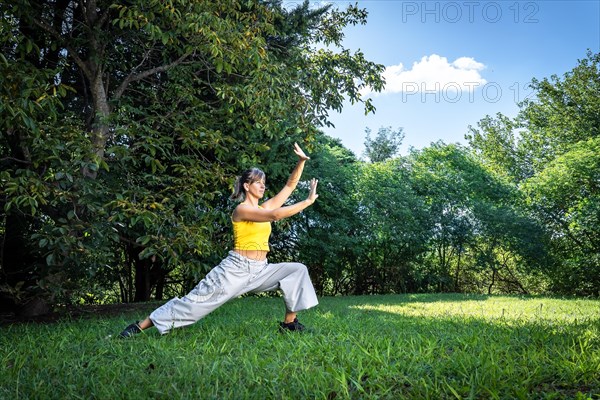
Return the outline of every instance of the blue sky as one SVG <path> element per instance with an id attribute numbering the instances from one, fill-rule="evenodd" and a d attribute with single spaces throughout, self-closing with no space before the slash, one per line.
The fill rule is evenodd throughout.
<path id="1" fill-rule="evenodd" d="M 587 49 L 600 52 L 600 1 L 554 1 L 417 1 L 365 0 L 357 4 L 369 11 L 367 25 L 346 28 L 344 46 L 352 51 L 361 50 L 369 60 L 386 66 L 386 88 L 384 93 L 364 93 L 373 98 L 377 113 L 365 116 L 362 106 L 347 103 L 342 113 L 331 112 L 330 117 L 336 128 L 324 128 L 325 134 L 342 139 L 343 144 L 360 157 L 364 150 L 365 128 L 369 127 L 375 134 L 380 127 L 404 128 L 405 137 L 401 152 L 405 155 L 409 147 L 422 148 L 440 139 L 446 143 L 464 143 L 469 124 L 475 126 L 481 118 L 500 112 L 508 116 L 516 115 L 518 102 L 534 94 L 526 85 L 534 78 L 541 79 L 555 74 L 561 76 L 576 66 L 578 59 L 585 58 Z M 345 7 L 349 2 L 330 1 L 335 7 Z"/>

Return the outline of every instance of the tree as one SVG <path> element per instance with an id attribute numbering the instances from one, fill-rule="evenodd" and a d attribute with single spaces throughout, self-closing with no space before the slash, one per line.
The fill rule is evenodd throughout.
<path id="1" fill-rule="evenodd" d="M 381 162 L 396 156 L 399 150 L 405 135 L 402 128 L 395 131 L 393 131 L 391 127 L 380 127 L 376 137 L 372 140 L 370 136 L 371 132 L 369 128 L 365 128 L 366 138 L 364 143 L 365 147 L 365 154 L 370 161 L 374 163 L 377 162 Z"/>
<path id="2" fill-rule="evenodd" d="M 520 123 L 498 112 L 495 118 L 488 115 L 478 122 L 478 129 L 469 126 L 469 133 L 465 137 L 469 143 L 472 151 L 477 155 L 483 164 L 497 175 L 516 183 L 520 182 L 529 177 L 533 174 L 532 165 L 524 150 L 519 145 L 519 131 L 521 127 Z"/>
<path id="3" fill-rule="evenodd" d="M 540 80 L 532 79 L 532 87 L 536 94 L 535 98 L 527 101 L 520 105 L 519 121 L 524 129 L 520 143 L 523 149 L 522 153 L 526 154 L 531 161 L 535 172 L 542 170 L 548 162 L 569 151 L 572 146 L 578 143 L 600 135 L 600 100 L 597 95 L 600 88 L 600 53 L 594 54 L 589 50 L 586 58 L 579 60 L 577 65 L 570 71 L 564 74 L 562 78 L 556 75 Z"/>
<path id="4" fill-rule="evenodd" d="M 549 79 L 533 80 L 532 86 L 536 91 L 536 97 L 520 104 L 520 114 L 513 120 L 500 115 L 495 120 L 487 118 L 480 123 L 479 130 L 472 130 L 473 135 L 469 136 L 470 144 L 486 164 L 497 170 L 505 172 L 523 191 L 530 213 L 546 227 L 554 262 L 547 261 L 545 271 L 553 282 L 553 289 L 563 293 L 597 295 L 600 291 L 599 281 L 588 277 L 598 275 L 598 257 L 596 213 L 598 200 L 597 180 L 598 166 L 595 155 L 600 123 L 600 101 L 597 94 L 600 87 L 600 54 L 588 52 L 586 58 L 579 61 L 576 67 L 561 77 L 554 75 Z"/>
<path id="5" fill-rule="evenodd" d="M 528 292 L 527 284 L 520 281 L 519 275 L 531 273 L 538 261 L 544 259 L 543 232 L 523 208 L 517 189 L 484 167 L 467 149 L 460 146 L 435 143 L 431 147 L 411 153 L 412 184 L 417 195 L 423 199 L 425 212 L 429 217 L 428 255 L 423 262 L 429 269 L 424 270 L 428 277 L 428 283 L 437 291 L 481 291 L 485 289 L 490 293 L 495 286 L 500 286 L 503 292 Z"/>
<path id="6" fill-rule="evenodd" d="M 474 227 L 476 221 L 470 201 L 478 190 L 473 178 L 482 179 L 482 177 L 468 176 L 474 173 L 474 164 L 464 149 L 458 146 L 436 143 L 425 149 L 411 152 L 411 181 L 414 191 L 422 200 L 428 220 L 428 231 L 427 238 L 428 256 L 423 259 L 423 272 L 428 290 L 443 291 L 461 291 L 464 278 L 462 271 L 469 247 L 476 235 Z"/>
<path id="7" fill-rule="evenodd" d="M 3 131 L 3 149 L 15 149 L 34 156 L 24 163 L 20 153 L 14 152 L 3 159 L 4 220 L 19 220 L 4 226 L 2 265 L 4 277 L 8 271 L 26 272 L 11 260 L 17 260 L 15 249 L 25 249 L 35 261 L 25 284 L 1 278 L 0 285 L 13 293 L 16 287 L 31 289 L 30 298 L 53 292 L 66 302 L 102 283 L 104 290 L 120 286 L 122 300 L 145 300 L 154 292 L 162 296 L 168 275 L 176 277 L 175 290 L 185 290 L 189 278 L 203 274 L 214 254 L 227 245 L 224 231 L 230 206 L 225 188 L 233 182 L 235 172 L 269 158 L 277 161 L 277 143 L 303 139 L 310 145 L 319 126 L 327 123 L 327 110 L 340 108 L 344 95 L 372 110 L 371 103 L 360 98 L 359 89 L 364 85 L 382 88 L 382 66 L 367 61 L 360 52 L 352 54 L 342 47 L 342 28 L 347 24 L 365 23 L 366 14 L 358 8 L 309 10 L 308 3 L 288 12 L 280 2 L 239 2 L 234 0 L 161 2 L 51 1 L 29 2 L 20 0 L 2 5 L 2 52 L 7 70 L 26 65 L 41 78 L 34 82 L 20 75 L 30 87 L 46 84 L 48 95 L 37 99 L 32 91 L 24 97 L 29 102 L 1 111 L 16 115 L 15 127 Z M 52 99 L 56 111 L 49 113 L 65 126 L 36 131 L 30 122 L 36 118 L 21 118 L 42 103 L 40 99 Z M 316 42 L 335 44 L 341 51 L 311 51 Z M 275 162 L 269 172 L 276 180 L 282 173 Z M 14 90 L 13 83 L 3 79 L 3 92 Z M 5 243 L 9 237 L 21 245 L 8 248 Z"/>
<path id="8" fill-rule="evenodd" d="M 554 241 L 556 254 L 564 261 L 558 265 L 549 265 L 556 268 L 551 271 L 555 291 L 569 293 L 573 292 L 580 295 L 597 295 L 600 285 L 600 136 L 585 141 L 581 141 L 572 146 L 569 151 L 553 160 L 541 171 L 526 182 L 525 188 L 531 206 L 542 221 L 555 233 Z"/>
<path id="9" fill-rule="evenodd" d="M 413 292 L 420 291 L 422 282 L 413 267 L 426 250 L 426 239 L 429 228 L 428 219 L 422 199 L 417 196 L 411 185 L 409 166 L 403 158 L 399 158 L 377 163 L 364 163 L 359 173 L 356 194 L 359 204 L 356 217 L 361 220 L 361 229 L 358 234 L 360 240 L 358 246 L 360 251 L 357 259 L 354 279 L 355 294 Z"/>
<path id="10" fill-rule="evenodd" d="M 40 230 L 47 220 L 56 218 L 73 219 L 75 215 L 72 207 L 68 207 L 73 197 L 68 188 L 79 182 L 75 170 L 81 163 L 81 156 L 86 153 L 86 143 L 79 135 L 79 127 L 74 119 L 66 117 L 60 118 L 61 105 L 59 100 L 66 95 L 68 88 L 50 83 L 55 72 L 51 69 L 39 69 L 26 60 L 13 61 L 0 54 L 0 148 L 2 156 L 0 160 L 0 180 L 1 184 L 0 213 L 2 219 L 0 249 L 0 304 L 10 309 L 22 304 L 24 314 L 48 311 L 48 307 L 41 301 L 31 301 L 33 290 L 45 282 L 38 282 L 38 271 L 48 271 L 47 264 L 53 262 L 52 257 L 43 250 L 50 243 L 46 240 L 38 240 L 31 234 Z M 49 228 L 55 231 L 54 241 L 59 251 L 67 251 L 64 238 L 69 232 L 65 227 L 52 224 Z M 10 27 L 10 21 L 4 19 L 1 26 L 3 32 Z M 66 240 L 79 241 L 76 236 Z M 49 210 L 47 214 L 41 212 L 42 208 Z"/>

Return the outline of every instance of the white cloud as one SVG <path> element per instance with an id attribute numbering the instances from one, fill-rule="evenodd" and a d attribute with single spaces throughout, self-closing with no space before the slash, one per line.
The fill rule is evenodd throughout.
<path id="1" fill-rule="evenodd" d="M 386 84 L 382 94 L 406 92 L 414 93 L 421 92 L 470 92 L 488 83 L 479 73 L 487 66 L 470 57 L 461 57 L 450 63 L 447 58 L 435 54 L 422 57 L 420 61 L 413 64 L 411 69 L 407 69 L 401 64 L 388 66 L 383 74 Z M 363 91 L 362 95 L 375 94 L 368 88 Z"/>

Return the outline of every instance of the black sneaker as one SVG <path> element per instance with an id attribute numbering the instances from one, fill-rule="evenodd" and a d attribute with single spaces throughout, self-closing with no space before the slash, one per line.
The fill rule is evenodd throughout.
<path id="1" fill-rule="evenodd" d="M 280 322 L 279 327 L 279 331 L 282 333 L 290 331 L 303 331 L 305 330 L 305 326 L 300 323 L 296 317 L 293 322 L 288 323 L 282 322 Z"/>
<path id="2" fill-rule="evenodd" d="M 136 322 L 129 325 L 119 334 L 119 338 L 128 338 L 133 336 L 142 332 L 142 330 L 139 325 L 139 321 L 136 321 Z"/>

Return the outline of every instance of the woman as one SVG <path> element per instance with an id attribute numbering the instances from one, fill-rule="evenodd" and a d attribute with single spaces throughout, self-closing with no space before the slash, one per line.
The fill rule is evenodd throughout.
<path id="1" fill-rule="evenodd" d="M 265 190 L 265 174 L 256 168 L 245 171 L 236 183 L 232 199 L 243 201 L 235 208 L 232 217 L 234 240 L 234 248 L 223 261 L 206 275 L 191 292 L 181 299 L 176 297 L 154 311 L 143 321 L 130 324 L 120 333 L 120 337 L 127 338 L 155 325 L 161 334 L 167 334 L 171 329 L 193 324 L 229 300 L 249 292 L 260 292 L 281 289 L 286 307 L 285 319 L 279 324 L 280 331 L 303 331 L 304 327 L 297 319 L 296 313 L 317 305 L 318 300 L 305 265 L 298 263 L 268 264 L 267 257 L 269 249 L 268 241 L 271 231 L 271 222 L 295 215 L 314 203 L 318 196 L 316 192 L 318 180 L 311 179 L 309 194 L 306 200 L 287 206 L 283 206 L 296 187 L 301 176 L 305 163 L 309 158 L 295 142 L 294 151 L 299 159 L 284 188 L 275 196 L 259 205 Z"/>

